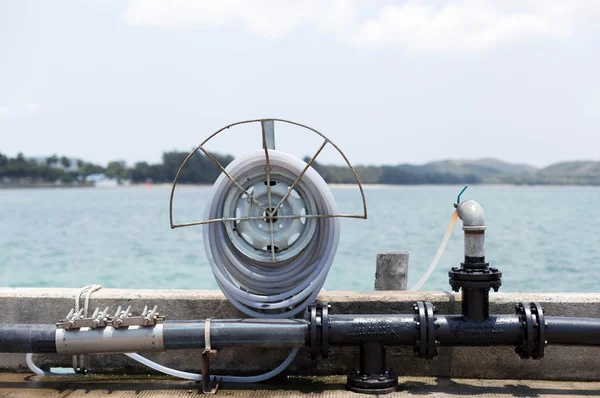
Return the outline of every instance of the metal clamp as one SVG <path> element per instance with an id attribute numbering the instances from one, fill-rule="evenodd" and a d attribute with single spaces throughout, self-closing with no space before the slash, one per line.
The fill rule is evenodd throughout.
<path id="1" fill-rule="evenodd" d="M 207 318 L 205 322 L 204 332 L 205 342 L 205 347 L 202 353 L 201 360 L 202 388 L 202 394 L 214 394 L 217 392 L 221 379 L 217 380 L 215 376 L 211 382 L 210 375 L 210 355 L 216 355 L 217 350 L 211 348 L 211 334 L 210 332 L 211 318 Z"/>
<path id="2" fill-rule="evenodd" d="M 112 321 L 113 328 L 136 326 L 140 326 L 145 327 L 154 326 L 157 324 L 164 322 L 164 317 L 159 315 L 157 306 L 155 305 L 150 311 L 147 305 L 139 316 L 133 316 L 130 312 L 132 306 L 128 306 L 126 310 L 122 311 L 120 305 L 118 308 Z"/>
<path id="3" fill-rule="evenodd" d="M 111 326 L 117 329 L 121 327 L 138 326 L 146 327 L 153 326 L 164 322 L 164 317 L 159 315 L 157 306 L 154 306 L 150 311 L 147 305 L 139 316 L 132 316 L 131 312 L 131 306 L 128 306 L 124 311 L 120 305 L 113 316 L 109 315 L 109 306 L 102 311 L 97 307 L 91 317 L 84 318 L 83 313 L 84 309 L 79 310 L 76 314 L 74 309 L 71 309 L 67 316 L 56 324 L 58 329 L 73 330 L 80 329 L 85 327 L 94 329 Z"/>
<path id="4" fill-rule="evenodd" d="M 104 327 L 113 320 L 108 313 L 109 309 L 107 306 L 101 313 L 99 308 L 95 309 L 92 316 L 88 318 L 83 318 L 83 313 L 84 309 L 80 309 L 76 314 L 72 308 L 64 320 L 62 320 L 57 323 L 57 328 L 63 328 L 67 330 L 74 329 L 79 329 L 85 327 L 94 329 Z"/>

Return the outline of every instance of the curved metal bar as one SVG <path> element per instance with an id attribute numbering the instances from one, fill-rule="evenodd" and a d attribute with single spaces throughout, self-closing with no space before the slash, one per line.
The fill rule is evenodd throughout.
<path id="1" fill-rule="evenodd" d="M 333 146 L 342 157 L 351 171 L 358 186 L 360 192 L 363 208 L 363 215 L 344 214 L 324 215 L 318 215 L 319 218 L 332 217 L 367 219 L 367 209 L 366 200 L 363 187 L 357 174 L 354 168 L 343 151 L 325 135 L 312 127 L 299 123 L 284 119 L 270 118 L 265 118 L 261 119 L 254 119 L 233 123 L 221 128 L 209 136 L 188 155 L 180 167 L 173 182 L 170 196 L 169 207 L 169 211 L 170 225 L 172 229 L 205 224 L 210 222 L 223 221 L 227 220 L 221 219 L 210 220 L 180 224 L 173 223 L 173 206 L 175 189 L 179 180 L 182 171 L 192 156 L 200 150 L 204 153 L 224 172 L 224 168 L 204 149 L 204 145 L 221 132 L 232 127 L 244 124 L 255 123 L 259 123 L 268 120 L 276 121 L 293 125 L 307 129 L 322 137 L 325 141 Z M 247 194 L 247 192 L 233 179 L 229 176 L 230 180 Z M 258 206 L 266 211 L 266 207 L 256 201 Z"/>
<path id="2" fill-rule="evenodd" d="M 286 193 L 279 202 L 274 209 L 272 213 L 274 214 L 281 206 L 289 196 L 303 176 L 313 163 L 318 156 L 322 151 L 328 142 L 327 138 L 313 156 L 296 179 L 289 188 Z"/>

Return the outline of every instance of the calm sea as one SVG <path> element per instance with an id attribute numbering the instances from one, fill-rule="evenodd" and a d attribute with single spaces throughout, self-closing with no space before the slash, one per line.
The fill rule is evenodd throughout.
<path id="1" fill-rule="evenodd" d="M 78 287 L 96 282 L 106 287 L 136 288 L 217 289 L 204 253 L 201 226 L 170 230 L 168 216 L 169 187 L 158 186 L 105 189 L 40 189 L 0 190 L 0 286 Z M 484 207 L 488 224 L 487 237 L 487 260 L 504 273 L 502 291 L 530 291 L 573 292 L 598 291 L 600 284 L 600 187 L 537 187 L 471 186 L 462 199 L 477 199 Z M 342 220 L 342 233 L 337 255 L 325 286 L 329 290 L 373 290 L 376 253 L 404 250 L 410 252 L 409 285 L 414 284 L 432 260 L 449 222 L 453 209 L 452 205 L 461 187 L 454 186 L 365 187 L 369 214 L 368 220 Z M 199 221 L 202 217 L 209 187 L 180 187 L 175 195 L 175 222 Z M 437 270 L 425 286 L 423 290 L 448 290 L 447 270 L 462 260 L 462 232 L 458 221 L 451 240 Z M 360 212 L 360 198 L 356 189 L 332 188 L 341 211 Z"/>

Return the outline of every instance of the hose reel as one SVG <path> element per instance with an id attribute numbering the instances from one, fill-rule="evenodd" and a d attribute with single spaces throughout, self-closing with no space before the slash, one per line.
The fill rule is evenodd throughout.
<path id="1" fill-rule="evenodd" d="M 307 126 L 280 119 L 263 119 L 236 123 L 220 129 L 195 149 L 186 159 L 179 170 L 172 188 L 170 212 L 172 228 L 196 225 L 204 225 L 203 237 L 206 254 L 217 283 L 232 305 L 249 316 L 265 318 L 287 318 L 303 312 L 316 298 L 323 285 L 334 258 L 340 235 L 339 217 L 366 219 L 367 215 L 363 189 L 354 169 L 340 149 L 321 133 Z M 215 163 L 221 172 L 213 186 L 206 206 L 203 221 L 180 224 L 173 224 L 173 201 L 175 188 L 182 170 L 188 161 L 199 150 Z M 355 178 L 363 203 L 363 214 L 340 214 L 332 193 L 324 180 L 311 165 L 328 143 L 340 153 Z M 261 122 L 263 149 L 237 158 L 225 168 L 203 147 L 209 140 L 224 130 L 236 125 Z M 303 127 L 322 137 L 324 141 L 311 159 L 307 162 L 275 149 L 275 121 Z"/>

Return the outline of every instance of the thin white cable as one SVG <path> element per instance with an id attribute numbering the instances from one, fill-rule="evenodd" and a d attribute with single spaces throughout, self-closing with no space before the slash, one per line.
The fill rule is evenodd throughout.
<path id="1" fill-rule="evenodd" d="M 26 356 L 26 363 L 30 370 L 37 375 L 46 376 L 56 377 L 57 376 L 75 376 L 80 375 L 74 372 L 70 373 L 56 373 L 48 371 L 45 371 L 36 366 L 34 362 L 33 361 L 33 354 L 31 353 L 27 353 Z"/>
<path id="2" fill-rule="evenodd" d="M 457 219 L 457 213 L 458 212 L 454 211 L 451 221 L 448 227 L 445 235 L 435 256 L 430 265 L 426 271 L 416 284 L 409 289 L 411 291 L 419 291 L 426 282 L 432 274 L 438 264 L 441 257 L 444 252 L 453 230 L 455 223 Z"/>
<path id="3" fill-rule="evenodd" d="M 299 350 L 298 348 L 294 348 L 283 362 L 276 368 L 264 374 L 253 376 L 231 376 L 227 375 L 223 376 L 217 375 L 211 376 L 226 382 L 243 383 L 254 383 L 266 380 L 277 375 L 286 369 L 293 360 Z M 154 362 L 136 353 L 126 353 L 127 356 L 153 369 L 168 375 L 185 379 L 200 381 L 202 377 L 200 374 L 185 372 L 169 368 Z"/>
<path id="4" fill-rule="evenodd" d="M 95 285 L 89 285 L 82 287 L 76 296 L 75 301 L 75 313 L 78 313 L 80 309 L 80 305 L 81 295 L 85 294 L 84 298 L 83 317 L 87 317 L 90 298 L 93 293 L 101 289 L 102 285 Z M 75 373 L 78 368 L 84 371 L 85 361 L 85 355 L 73 355 L 72 360 L 72 366 Z"/>

